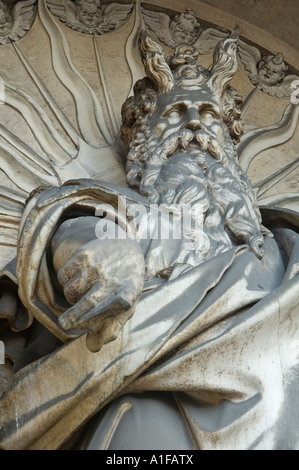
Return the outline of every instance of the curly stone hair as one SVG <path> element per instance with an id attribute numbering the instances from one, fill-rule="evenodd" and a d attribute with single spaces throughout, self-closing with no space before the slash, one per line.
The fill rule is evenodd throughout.
<path id="1" fill-rule="evenodd" d="M 128 98 L 123 104 L 121 112 L 122 116 L 121 137 L 128 150 L 135 139 L 140 140 L 142 134 L 146 140 L 150 136 L 146 135 L 146 124 L 148 120 L 153 114 L 156 108 L 157 100 L 159 95 L 155 84 L 150 78 L 146 77 L 137 81 L 134 87 L 134 96 Z M 221 102 L 222 117 L 234 142 L 238 142 L 243 132 L 242 111 L 242 105 L 243 101 L 241 97 L 234 88 L 228 85 L 222 95 Z"/>

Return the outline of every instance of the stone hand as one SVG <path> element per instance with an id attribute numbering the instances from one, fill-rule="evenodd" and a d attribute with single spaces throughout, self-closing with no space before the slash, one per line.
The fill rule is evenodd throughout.
<path id="1" fill-rule="evenodd" d="M 144 275 L 144 257 L 139 245 L 133 240 L 128 239 L 124 240 L 104 240 L 94 239 L 78 248 L 60 268 L 57 273 L 58 280 L 62 286 L 66 299 L 72 306 L 59 317 L 59 323 L 65 330 L 76 329 L 86 329 L 95 333 L 104 328 L 109 331 L 108 335 L 110 340 L 114 338 L 127 320 L 132 315 L 134 307 L 143 289 Z"/>

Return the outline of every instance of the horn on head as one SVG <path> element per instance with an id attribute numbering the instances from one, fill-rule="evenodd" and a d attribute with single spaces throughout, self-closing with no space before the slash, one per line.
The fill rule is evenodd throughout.
<path id="1" fill-rule="evenodd" d="M 235 73 L 238 65 L 237 60 L 237 47 L 238 35 L 234 33 L 230 37 L 225 39 L 218 43 L 215 49 L 213 57 L 213 63 L 210 70 L 210 76 L 208 80 L 209 86 L 219 95 L 217 96 L 222 96 L 227 84 L 231 80 Z"/>
<path id="2" fill-rule="evenodd" d="M 158 93 L 163 94 L 168 92 L 174 87 L 174 77 L 165 59 L 165 55 L 163 50 L 159 43 L 149 34 L 145 30 L 141 30 L 139 34 L 139 47 L 142 63 L 143 63 L 146 75 L 155 83 Z"/>

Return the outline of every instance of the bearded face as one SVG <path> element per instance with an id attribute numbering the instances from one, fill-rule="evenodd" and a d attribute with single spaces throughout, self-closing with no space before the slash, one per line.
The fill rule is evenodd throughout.
<path id="1" fill-rule="evenodd" d="M 205 174 L 208 167 L 217 162 L 221 162 L 227 166 L 233 162 L 234 148 L 226 127 L 221 118 L 221 110 L 216 98 L 208 87 L 204 85 L 198 90 L 187 90 L 176 88 L 170 93 L 161 95 L 158 98 L 155 111 L 147 123 L 147 132 L 150 137 L 146 140 L 142 146 L 136 146 L 135 150 L 138 151 L 138 156 L 134 155 L 134 147 L 127 159 L 137 160 L 143 164 L 142 177 L 140 183 L 140 190 L 154 202 L 164 202 L 165 195 L 161 190 L 157 192 L 157 188 L 170 181 L 173 186 L 177 179 L 177 186 L 200 177 Z M 186 165 L 190 167 L 188 172 L 183 170 Z"/>
<path id="2" fill-rule="evenodd" d="M 215 48 L 212 67 L 204 69 L 196 64 L 196 54 L 190 55 L 190 48 L 178 48 L 173 56 L 166 61 L 162 48 L 147 32 L 142 31 L 139 36 L 139 49 L 147 77 L 137 82 L 134 88 L 134 97 L 129 98 L 125 103 L 122 110 L 123 121 L 122 132 L 123 141 L 130 149 L 127 158 L 127 179 L 129 184 L 137 189 L 153 203 L 182 204 L 196 205 L 196 214 L 199 204 L 203 215 L 205 236 L 209 237 L 211 249 L 205 256 L 210 257 L 235 245 L 246 242 L 258 258 L 262 257 L 263 234 L 268 232 L 262 227 L 260 214 L 250 182 L 238 164 L 232 138 L 238 139 L 242 131 L 240 98 L 228 84 L 237 69 L 236 44 L 237 38 L 233 35 L 218 44 Z"/>
<path id="3" fill-rule="evenodd" d="M 215 254 L 241 242 L 248 243 L 254 248 L 256 254 L 261 258 L 262 252 L 263 236 L 260 230 L 260 216 L 251 187 L 246 175 L 242 171 L 236 159 L 234 145 L 226 125 L 223 121 L 221 107 L 219 101 L 208 85 L 203 84 L 195 89 L 184 89 L 176 86 L 170 92 L 158 96 L 155 109 L 144 128 L 144 138 L 142 144 L 137 138 L 136 145 L 132 145 L 128 157 L 128 182 L 138 186 L 139 191 L 148 197 L 151 202 L 155 203 L 200 205 L 204 218 L 204 228 Z"/>

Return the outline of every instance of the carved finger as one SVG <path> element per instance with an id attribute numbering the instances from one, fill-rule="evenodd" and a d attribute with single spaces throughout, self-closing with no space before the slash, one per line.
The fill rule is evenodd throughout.
<path id="1" fill-rule="evenodd" d="M 75 254 L 58 270 L 57 275 L 58 280 L 61 285 L 64 286 L 82 270 L 82 265 L 84 265 L 85 257 L 83 253 L 79 253 L 81 254 Z"/>
<path id="2" fill-rule="evenodd" d="M 99 274 L 96 270 L 90 269 L 85 268 L 77 274 L 64 285 L 63 291 L 66 298 L 69 304 L 73 305 L 78 302 L 79 302 L 82 297 L 88 292 L 95 283 L 99 284 Z"/>
<path id="3" fill-rule="evenodd" d="M 120 287 L 113 292 L 109 295 L 98 305 L 90 311 L 87 314 L 80 318 L 79 322 L 80 328 L 85 329 L 89 329 L 96 332 L 99 328 L 99 324 L 106 320 L 113 318 L 119 315 L 129 311 L 133 306 L 135 302 L 136 298 L 136 292 L 132 284 L 128 284 L 128 285 Z"/>
<path id="4" fill-rule="evenodd" d="M 132 284 L 128 284 L 118 288 L 103 299 L 102 299 L 99 291 L 100 287 L 98 284 L 91 288 L 89 292 L 75 305 L 65 312 L 59 319 L 59 323 L 65 330 L 76 329 L 90 329 L 94 331 L 98 330 L 102 322 L 121 313 L 129 311 L 132 307 L 136 299 L 136 290 Z M 98 291 L 98 302 L 95 302 L 94 292 Z"/>
<path id="5" fill-rule="evenodd" d="M 91 310 L 102 301 L 105 296 L 105 292 L 102 292 L 102 285 L 99 283 L 95 283 L 89 290 L 77 303 L 67 310 L 60 316 L 58 320 L 63 329 L 67 331 L 68 330 L 80 328 L 78 323 L 81 317 Z"/>

